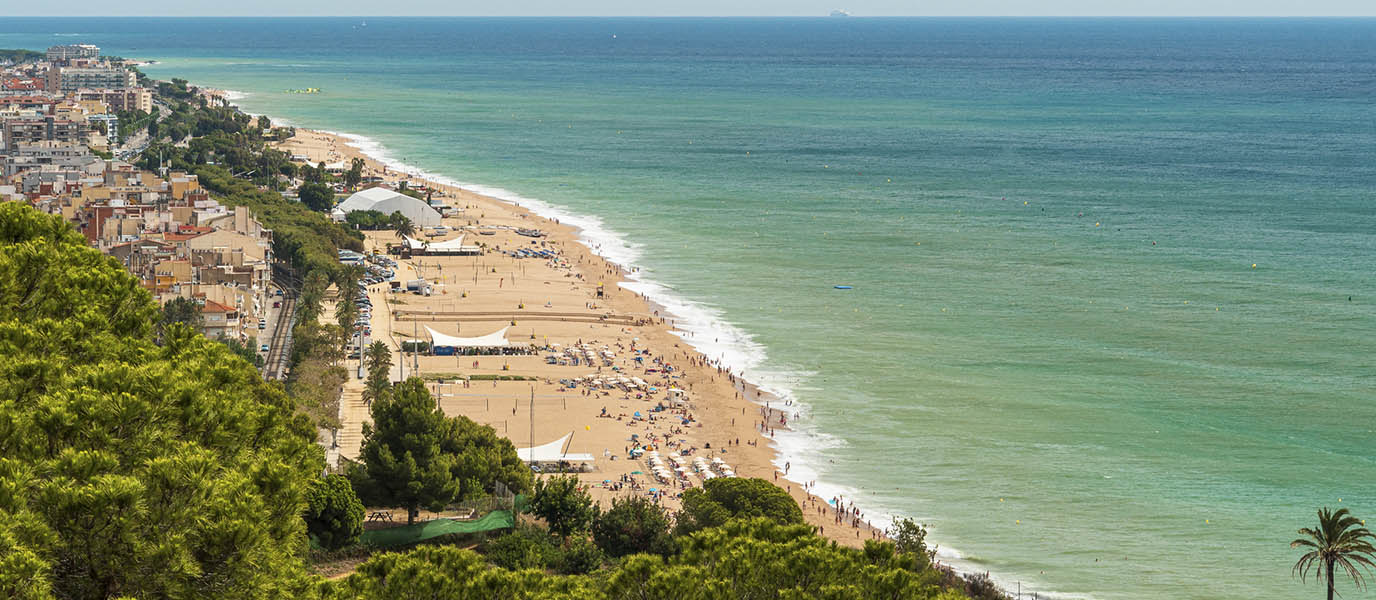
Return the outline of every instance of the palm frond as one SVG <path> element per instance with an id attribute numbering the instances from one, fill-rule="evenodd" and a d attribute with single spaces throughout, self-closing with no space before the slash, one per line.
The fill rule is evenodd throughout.
<path id="1" fill-rule="evenodd" d="M 1299 558 L 1292 569 L 1292 576 L 1298 575 L 1302 582 L 1306 581 L 1310 571 L 1314 572 L 1317 580 L 1330 586 L 1336 582 L 1330 581 L 1330 571 L 1336 567 L 1352 579 L 1358 590 L 1366 588 L 1365 577 L 1369 571 L 1376 571 L 1376 547 L 1372 543 L 1376 538 L 1346 507 L 1333 512 L 1324 506 L 1316 512 L 1320 522 L 1317 529 L 1302 528 L 1297 531 L 1302 537 L 1291 542 L 1291 548 L 1311 549 Z"/>

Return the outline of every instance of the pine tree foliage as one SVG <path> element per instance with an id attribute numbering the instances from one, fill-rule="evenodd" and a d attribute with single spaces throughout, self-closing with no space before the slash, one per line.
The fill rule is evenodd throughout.
<path id="1" fill-rule="evenodd" d="M 279 387 L 264 384 L 255 370 L 225 347 L 178 325 L 168 327 L 161 347 L 151 341 L 158 310 L 147 292 L 113 260 L 88 247 L 63 221 L 16 203 L 3 203 L 0 212 L 0 596 L 32 598 L 187 597 L 271 598 L 299 594 L 308 583 L 303 571 L 305 490 L 324 462 L 311 429 L 292 414 L 292 404 Z"/>

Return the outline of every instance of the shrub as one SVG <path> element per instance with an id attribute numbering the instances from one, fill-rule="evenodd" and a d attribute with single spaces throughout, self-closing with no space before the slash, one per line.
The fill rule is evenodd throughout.
<path id="1" fill-rule="evenodd" d="M 547 522 L 551 531 L 560 536 L 567 536 L 575 532 L 586 531 L 596 516 L 597 509 L 589 495 L 579 487 L 578 478 L 570 476 L 548 478 L 537 482 L 534 495 L 530 504 L 531 512 Z"/>
<path id="2" fill-rule="evenodd" d="M 308 508 L 305 516 L 308 532 L 315 537 L 321 547 L 327 550 L 335 550 L 356 543 L 363 530 L 364 508 L 347 479 L 339 475 L 331 474 L 313 482 L 307 494 Z"/>
<path id="3" fill-rule="evenodd" d="M 706 528 L 720 526 L 730 519 L 764 517 L 778 524 L 797 524 L 803 522 L 803 515 L 796 502 L 787 492 L 768 481 L 756 478 L 719 478 L 706 481 L 703 487 L 687 490 L 683 496 L 683 509 L 680 513 L 676 531 L 680 535 Z"/>
<path id="4" fill-rule="evenodd" d="M 673 550 L 673 543 L 670 533 L 670 518 L 664 508 L 644 497 L 634 496 L 623 499 L 614 499 L 610 509 L 596 518 L 593 527 L 593 538 L 597 545 L 610 556 L 617 557 L 638 553 L 671 554 Z"/>
<path id="5" fill-rule="evenodd" d="M 326 212 L 333 208 L 334 202 L 334 192 L 328 185 L 317 183 L 303 183 L 298 190 L 298 196 L 300 201 L 312 210 L 318 212 Z"/>
<path id="6" fill-rule="evenodd" d="M 494 539 L 483 546 L 483 553 L 492 564 L 510 570 L 533 569 L 543 569 L 552 564 L 558 562 L 559 552 L 549 534 L 540 528 L 531 526 L 519 526 L 510 532 Z"/>
<path id="7" fill-rule="evenodd" d="M 560 547 L 558 561 L 553 566 L 560 574 L 573 575 L 586 574 L 598 570 L 605 562 L 606 556 L 600 548 L 585 536 L 574 536 L 566 539 Z"/>

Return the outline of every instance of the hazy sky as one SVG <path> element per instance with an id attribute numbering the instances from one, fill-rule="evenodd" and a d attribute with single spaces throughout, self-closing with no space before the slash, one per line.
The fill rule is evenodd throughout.
<path id="1" fill-rule="evenodd" d="M 1035 16 L 1039 15 L 1106 16 L 1376 16 L 1376 0 L 657 0 L 237 0 L 230 2 L 199 0 L 0 0 L 0 16 L 48 15 L 207 16 L 279 16 L 379 15 L 398 16 L 430 15 L 483 16 L 736 16 L 757 15 L 780 16 L 824 16 L 833 8 L 847 9 L 857 16 Z"/>

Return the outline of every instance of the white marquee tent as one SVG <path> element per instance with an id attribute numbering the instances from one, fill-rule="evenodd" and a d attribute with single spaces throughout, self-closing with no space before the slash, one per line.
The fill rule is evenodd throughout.
<path id="1" fill-rule="evenodd" d="M 564 448 L 573 433 L 569 433 L 557 440 L 532 448 L 517 448 L 518 455 L 523 462 L 556 462 L 560 461 L 577 462 L 592 462 L 595 458 L 589 453 L 566 453 Z"/>
<path id="2" fill-rule="evenodd" d="M 363 210 L 375 210 L 387 216 L 398 211 L 411 220 L 416 227 L 433 227 L 442 224 L 442 215 L 424 201 L 381 187 L 374 187 L 355 193 L 335 207 L 332 216 L 339 221 L 345 220 L 346 213 Z"/>

